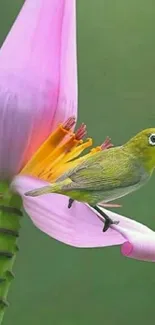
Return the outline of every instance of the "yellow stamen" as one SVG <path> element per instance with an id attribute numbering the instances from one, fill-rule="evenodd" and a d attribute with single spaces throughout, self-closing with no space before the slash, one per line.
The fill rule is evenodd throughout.
<path id="1" fill-rule="evenodd" d="M 82 153 L 82 151 L 92 145 L 92 141 L 93 140 L 89 139 L 85 142 L 78 138 L 83 126 L 85 133 L 85 128 L 84 124 L 75 135 L 71 130 L 66 129 L 66 123 L 64 128 L 64 125 L 59 125 L 57 129 L 52 133 L 26 165 L 19 174 L 24 174 L 33 176 L 42 179 L 50 181 L 56 178 L 54 176 L 54 173 L 58 178 L 60 175 L 61 170 L 63 174 L 68 168 L 66 163 L 77 157 Z"/>
<path id="2" fill-rule="evenodd" d="M 43 144 L 23 169 L 20 174 L 24 174 L 34 176 L 46 181 L 54 182 L 57 179 L 68 170 L 71 168 L 73 168 L 86 159 L 90 156 L 102 150 L 102 146 L 95 147 L 87 154 L 82 157 L 78 158 L 84 150 L 92 145 L 92 139 L 90 138 L 85 141 L 81 140 L 81 137 L 86 134 L 86 127 L 83 123 L 76 133 L 71 132 L 71 128 L 75 122 L 75 118 L 70 118 L 65 123 L 58 126 L 58 127 L 49 137 Z"/>
<path id="3" fill-rule="evenodd" d="M 80 144 L 82 140 L 76 140 L 74 134 L 72 134 L 74 135 L 63 144 L 54 150 L 53 151 L 43 162 L 39 167 L 42 171 L 39 175 L 39 177 L 41 177 L 45 174 L 46 174 L 54 168 L 54 166 L 59 164 L 63 159 L 65 155 L 79 144 Z"/>
<path id="4" fill-rule="evenodd" d="M 41 171 L 42 169 L 43 173 L 39 174 L 38 175 L 40 178 L 41 174 L 44 174 L 45 169 L 46 170 L 51 169 L 56 165 L 54 164 L 59 164 L 59 163 L 63 158 L 66 153 L 71 150 L 79 144 L 83 140 L 76 140 L 74 134 L 73 134 L 71 138 L 66 141 L 65 143 L 60 146 L 59 146 L 53 150 L 49 156 L 43 160 L 41 164 L 38 165 L 38 168 L 37 173 L 38 173 L 40 169 Z"/>
<path id="5" fill-rule="evenodd" d="M 91 153 L 95 153 L 98 152 L 102 150 L 101 146 L 98 146 L 96 147 L 92 149 L 91 148 Z"/>
<path id="6" fill-rule="evenodd" d="M 71 134 L 73 133 L 69 130 L 67 130 L 62 126 L 64 125 L 60 124 L 57 129 L 53 132 L 43 144 L 34 155 L 22 170 L 21 173 L 22 174 L 29 174 L 29 172 L 33 173 L 33 170 L 35 173 L 35 170 L 38 164 L 38 162 L 40 162 L 44 159 L 51 154 L 51 153 L 61 142 L 66 136 L 67 135 Z"/>
<path id="7" fill-rule="evenodd" d="M 79 141 L 78 145 L 71 150 L 67 152 L 68 151 L 64 152 L 63 158 L 58 161 L 55 167 L 54 169 L 53 167 L 53 172 L 56 167 L 56 169 L 58 168 L 64 164 L 69 162 L 77 157 L 87 148 L 92 145 L 92 139 L 88 139 L 87 141 L 83 143 Z"/>
<path id="8" fill-rule="evenodd" d="M 39 175 L 42 179 L 50 181 L 54 181 L 65 172 L 69 169 L 77 165 L 83 157 L 82 157 L 78 159 L 74 159 L 78 156 L 87 148 L 92 145 L 92 139 L 89 138 L 85 143 L 80 144 L 75 148 L 69 152 L 64 152 L 64 153 L 63 157 L 55 162 L 51 168 L 51 164 L 48 168 L 45 169 L 43 173 Z"/>

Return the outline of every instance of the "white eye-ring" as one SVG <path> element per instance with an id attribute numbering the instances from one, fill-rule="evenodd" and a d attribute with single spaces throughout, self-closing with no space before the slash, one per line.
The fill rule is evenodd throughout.
<path id="1" fill-rule="evenodd" d="M 151 134 L 149 137 L 149 144 L 153 146 L 155 146 L 155 134 Z"/>

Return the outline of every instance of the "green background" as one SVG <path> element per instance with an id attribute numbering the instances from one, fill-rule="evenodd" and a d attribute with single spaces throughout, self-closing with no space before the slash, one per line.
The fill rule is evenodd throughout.
<path id="1" fill-rule="evenodd" d="M 97 324 L 122 325 L 154 323 L 155 314 L 155 264 L 136 261 L 122 257 L 118 247 L 102 249 L 78 250 L 64 245 L 49 238 L 34 227 L 29 219 L 25 218 L 22 225 L 20 244 L 20 250 L 14 270 L 16 277 L 11 288 L 9 298 L 11 304 L 5 316 L 4 325 L 21 324 L 54 325 L 92 325 Z M 96 144 L 101 142 L 107 134 L 111 136 L 114 144 L 120 144 L 143 128 L 155 127 L 155 5 L 152 0 L 145 1 L 141 0 L 78 0 L 78 45 L 79 89 L 79 120 L 87 123 L 89 133 L 95 140 Z M 155 177 L 153 177 L 149 184 L 136 193 L 121 200 L 123 207 L 120 212 L 143 222 L 155 229 Z M 23 1 L 19 0 L 0 0 L 0 43 L 4 39 Z"/>

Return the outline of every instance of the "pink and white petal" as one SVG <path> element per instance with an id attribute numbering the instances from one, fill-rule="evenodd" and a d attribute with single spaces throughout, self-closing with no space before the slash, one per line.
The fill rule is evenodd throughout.
<path id="1" fill-rule="evenodd" d="M 24 176 L 16 176 L 11 186 L 22 196 L 23 202 L 24 207 L 26 211 L 31 218 L 34 224 L 40 229 L 52 237 L 60 241 L 72 246 L 81 247 L 92 247 L 116 245 L 124 242 L 123 236 L 116 231 L 111 229 L 103 235 L 102 228 L 103 230 L 103 223 L 86 205 L 79 203 L 73 204 L 72 208 L 68 210 L 68 198 L 64 196 L 55 194 L 49 194 L 34 198 L 24 196 L 25 192 L 31 189 L 43 186 L 48 183 L 36 179 Z"/>
<path id="2" fill-rule="evenodd" d="M 121 247 L 122 254 L 126 256 L 139 259 L 153 261 L 155 260 L 155 233 L 147 227 L 135 221 L 103 209 L 112 218 L 120 221 L 119 225 L 115 225 L 105 233 L 102 232 L 104 222 L 97 217 L 92 208 L 80 203 L 75 202 L 71 209 L 67 209 L 68 199 L 67 197 L 55 194 L 49 194 L 34 198 L 24 196 L 24 193 L 28 190 L 43 186 L 48 183 L 36 179 L 24 176 L 17 176 L 12 183 L 12 188 L 18 192 L 22 196 L 24 208 L 36 226 L 41 230 L 50 236 L 66 244 L 77 247 L 103 247 L 123 244 Z"/>
<path id="3" fill-rule="evenodd" d="M 71 0 L 65 0 L 64 5 L 63 23 L 62 27 L 61 42 L 61 49 L 60 72 L 59 93 L 58 100 L 57 109 L 55 113 L 54 127 L 60 122 L 65 121 L 68 117 L 68 109 L 71 116 L 77 116 L 77 103 L 78 99 L 77 78 L 77 57 L 76 34 L 76 0 L 69 1 Z"/>
<path id="4" fill-rule="evenodd" d="M 145 233 L 135 232 L 129 231 L 131 230 L 126 231 L 126 229 L 121 229 L 120 232 L 124 235 L 127 240 L 122 246 L 121 249 L 122 254 L 125 256 L 136 259 L 146 261 L 150 261 L 155 262 L 155 234 L 153 231 Z"/>
<path id="5" fill-rule="evenodd" d="M 120 232 L 120 234 L 124 237 L 125 241 L 121 247 L 121 253 L 125 256 L 139 260 L 155 262 L 155 232 L 146 226 L 131 219 L 126 218 L 122 216 L 116 214 L 112 212 L 110 212 L 110 217 L 115 220 L 119 220 L 120 221 L 119 225 L 113 225 L 112 228 Z M 107 213 L 107 210 L 101 209 Z"/>
<path id="6" fill-rule="evenodd" d="M 76 40 L 75 29 L 71 30 L 75 23 L 75 1 L 61 0 L 26 0 L 21 11 L 0 51 L 0 113 L 1 117 L 0 122 L 0 177 L 10 177 L 19 171 L 22 165 L 26 163 L 27 161 L 47 137 L 53 128 L 55 119 L 62 121 L 72 115 L 76 115 L 77 107 L 77 96 L 76 53 Z M 64 82 L 66 75 L 66 71 L 68 71 L 68 81 Z M 67 15 L 68 23 L 64 23 Z M 62 63 L 64 66 L 64 71 L 62 68 Z M 65 40 L 67 43 L 65 48 Z M 63 70 L 65 75 L 63 77 Z"/>

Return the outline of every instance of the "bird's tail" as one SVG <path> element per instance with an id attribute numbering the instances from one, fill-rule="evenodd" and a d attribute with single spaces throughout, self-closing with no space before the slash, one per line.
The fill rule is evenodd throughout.
<path id="1" fill-rule="evenodd" d="M 29 196 L 33 197 L 40 196 L 45 194 L 54 193 L 63 194 L 63 190 L 67 189 L 67 186 L 73 182 L 68 178 L 61 182 L 55 183 L 54 183 L 50 185 L 42 187 L 37 189 L 31 190 L 25 193 L 25 196 Z"/>

